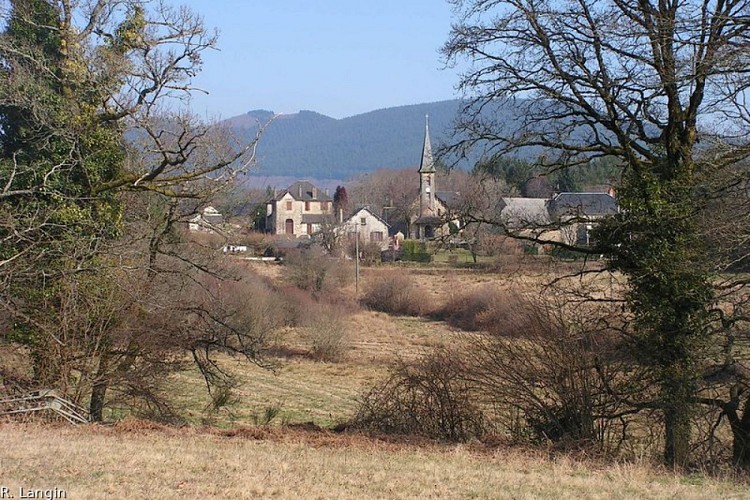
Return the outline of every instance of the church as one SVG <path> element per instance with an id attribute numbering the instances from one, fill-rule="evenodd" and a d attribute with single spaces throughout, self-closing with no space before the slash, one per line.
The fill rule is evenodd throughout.
<path id="1" fill-rule="evenodd" d="M 437 191 L 437 171 L 432 150 L 429 131 L 429 117 L 426 117 L 424 142 L 423 141 L 422 155 L 418 172 L 420 177 L 419 196 L 412 206 L 409 228 L 409 238 L 422 240 L 443 237 L 450 235 L 452 224 L 456 230 L 460 228 L 459 220 L 451 220 L 450 213 L 452 208 L 458 200 L 459 192 Z"/>

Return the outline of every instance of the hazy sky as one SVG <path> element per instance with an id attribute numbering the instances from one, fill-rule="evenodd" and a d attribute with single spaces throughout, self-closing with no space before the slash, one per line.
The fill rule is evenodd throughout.
<path id="1" fill-rule="evenodd" d="M 293 112 L 306 109 L 341 118 L 380 108 L 455 98 L 456 69 L 443 69 L 439 48 L 447 39 L 451 22 L 451 6 L 441 0 L 174 0 L 190 7 L 204 17 L 207 26 L 215 27 L 220 31 L 219 51 L 206 54 L 203 74 L 195 82 L 211 94 L 207 96 L 196 95 L 192 104 L 194 111 L 213 117 L 227 118 L 254 109 L 267 109 L 277 112 Z"/>

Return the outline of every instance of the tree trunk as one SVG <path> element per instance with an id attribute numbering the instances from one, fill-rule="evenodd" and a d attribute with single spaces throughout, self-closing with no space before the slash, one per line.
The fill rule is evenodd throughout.
<path id="1" fill-rule="evenodd" d="M 730 425 L 733 437 L 733 462 L 735 466 L 747 469 L 750 468 L 750 396 L 745 402 L 743 414 L 741 418 L 737 415 L 736 404 L 732 411 L 728 411 L 727 415 Z"/>
<path id="2" fill-rule="evenodd" d="M 89 410 L 91 421 L 100 423 L 103 419 L 103 412 L 106 394 L 109 384 L 109 380 L 107 375 L 109 367 L 109 354 L 105 351 L 100 358 L 95 380 L 92 387 Z"/>
<path id="3" fill-rule="evenodd" d="M 695 386 L 688 356 L 681 356 L 670 361 L 662 372 L 661 399 L 664 406 L 664 417 L 665 443 L 664 454 L 665 464 L 676 469 L 682 469 L 688 465 L 690 457 L 690 444 L 692 407 L 695 394 Z M 671 347 L 673 354 L 680 351 L 676 345 Z M 688 332 L 683 332 L 680 337 L 686 336 Z M 666 349 L 667 345 L 660 348 Z"/>
<path id="4" fill-rule="evenodd" d="M 689 460 L 691 427 L 690 420 L 690 409 L 684 405 L 675 404 L 670 407 L 665 409 L 664 415 L 665 423 L 665 444 L 664 455 L 665 463 L 669 466 L 678 469 L 686 467 Z"/>

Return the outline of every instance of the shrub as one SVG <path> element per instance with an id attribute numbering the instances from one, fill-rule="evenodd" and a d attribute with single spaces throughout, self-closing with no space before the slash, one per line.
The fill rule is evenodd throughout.
<path id="1" fill-rule="evenodd" d="M 433 314 L 438 319 L 442 319 L 452 326 L 468 331 L 474 331 L 485 329 L 494 322 L 503 320 L 491 313 L 498 311 L 498 307 L 508 297 L 495 287 L 490 285 L 486 285 L 481 287 L 469 290 L 462 293 L 452 294 L 444 305 Z"/>
<path id="2" fill-rule="evenodd" d="M 410 315 L 422 315 L 425 311 L 426 297 L 407 276 L 393 272 L 382 275 L 373 281 L 367 288 L 361 300 L 362 305 L 371 309 L 391 314 Z"/>
<path id="3" fill-rule="evenodd" d="M 510 294 L 495 313 L 490 309 L 489 315 L 503 316 L 503 320 L 493 322 L 488 334 L 469 336 L 465 354 L 470 371 L 469 377 L 486 404 L 495 408 L 498 421 L 516 438 L 533 442 L 549 442 L 569 445 L 594 444 L 602 449 L 618 447 L 626 437 L 627 421 L 624 417 L 632 413 L 625 402 L 635 400 L 643 390 L 633 372 L 634 365 L 628 358 L 615 330 L 600 321 L 606 311 L 590 309 L 579 304 L 569 308 L 564 305 Z"/>
<path id="4" fill-rule="evenodd" d="M 350 258 L 354 259 L 358 247 L 360 256 L 360 262 L 366 265 L 371 265 L 380 262 L 381 258 L 381 248 L 379 244 L 375 242 L 366 242 L 360 241 L 358 246 L 355 241 L 350 241 L 346 249 L 347 254 Z"/>
<path id="5" fill-rule="evenodd" d="M 464 365 L 454 353 L 440 349 L 431 355 L 411 363 L 401 362 L 385 382 L 369 391 L 362 399 L 358 412 L 351 424 L 355 428 L 387 433 L 424 436 L 429 438 L 453 441 L 464 441 L 482 437 L 486 430 L 486 422 L 479 408 L 474 404 L 469 385 L 466 381 Z"/>
<path id="6" fill-rule="evenodd" d="M 310 343 L 310 354 L 311 358 L 318 361 L 331 362 L 336 362 L 341 360 L 348 348 L 348 344 L 346 336 L 346 327 L 343 319 L 335 314 L 330 314 L 333 311 L 328 311 L 329 314 L 322 314 L 319 319 L 313 322 L 308 328 L 308 336 Z"/>
<path id="7" fill-rule="evenodd" d="M 406 261 L 423 262 L 432 262 L 432 255 L 428 253 L 424 242 L 413 240 L 404 240 L 402 244 L 403 246 L 403 255 L 402 260 Z"/>
<path id="8" fill-rule="evenodd" d="M 329 279 L 329 274 L 338 262 L 330 258 L 318 247 L 313 247 L 308 249 L 301 249 L 289 252 L 285 260 L 285 272 L 287 280 L 296 287 L 316 293 L 323 292 L 328 287 L 332 286 Z"/>

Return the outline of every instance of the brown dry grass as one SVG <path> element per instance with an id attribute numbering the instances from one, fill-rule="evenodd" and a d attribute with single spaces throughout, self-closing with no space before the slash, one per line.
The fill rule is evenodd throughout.
<path id="1" fill-rule="evenodd" d="M 154 425 L 125 424 L 112 428 L 79 428 L 0 424 L 1 484 L 15 493 L 20 488 L 59 488 L 71 499 L 174 497 L 191 498 L 540 498 L 571 499 L 576 498 L 679 498 L 683 499 L 748 498 L 747 485 L 697 476 L 685 477 L 649 470 L 641 465 L 589 465 L 566 458 L 551 460 L 538 454 L 505 449 L 476 452 L 469 446 L 427 446 L 400 445 L 347 436 L 321 439 L 302 432 L 237 432 L 220 434 L 199 429 L 163 430 Z"/>
<path id="2" fill-rule="evenodd" d="M 344 318 L 348 349 L 339 363 L 316 362 L 307 356 L 310 342 L 304 328 L 289 328 L 283 335 L 283 346 L 278 350 L 288 353 L 287 357 L 279 359 L 278 369 L 271 371 L 226 357 L 221 360 L 236 375 L 238 403 L 214 416 L 213 422 L 218 425 L 250 424 L 261 417 L 267 408 L 278 408 L 278 415 L 273 424 L 311 422 L 324 427 L 347 420 L 356 412 L 359 397 L 371 387 L 387 376 L 389 367 L 398 359 L 414 359 L 427 353 L 434 347 L 447 345 L 456 341 L 457 333 L 443 323 L 423 318 L 402 317 L 394 318 L 382 313 L 362 311 Z M 193 370 L 174 375 L 169 385 L 170 397 L 176 409 L 186 415 L 190 423 L 200 423 L 207 415 L 203 410 L 209 405 L 210 399 L 203 388 L 199 372 Z"/>
<path id="3" fill-rule="evenodd" d="M 70 498 L 180 496 L 188 498 L 250 498 L 275 496 L 285 498 L 468 498 L 750 498 L 746 484 L 736 480 L 721 480 L 654 472 L 649 465 L 607 465 L 568 458 L 551 459 L 540 452 L 460 446 L 326 433 L 312 425 L 308 431 L 274 427 L 236 428 L 223 430 L 194 427 L 179 429 L 128 421 L 112 427 L 71 428 L 0 423 L 0 486 L 66 489 Z M 318 363 L 305 356 L 310 346 L 303 328 L 289 328 L 283 336 L 279 369 L 272 372 L 228 358 L 224 360 L 237 375 L 239 402 L 228 411 L 211 417 L 220 427 L 249 425 L 268 408 L 277 407 L 280 413 L 274 423 L 305 423 L 327 426 L 348 419 L 356 409 L 358 396 L 385 376 L 396 358 L 414 359 L 435 347 L 454 344 L 462 336 L 444 323 L 420 317 L 394 317 L 368 310 L 344 316 L 348 349 L 340 363 Z M 438 307 L 455 293 L 491 286 L 503 290 L 538 292 L 550 275 L 415 266 L 402 268 L 426 294 L 431 305 Z M 172 399 L 194 424 L 202 422 L 209 401 L 197 372 L 185 372 L 172 379 Z M 272 280 L 283 279 L 279 265 L 248 264 Z M 375 266 L 362 270 L 362 287 L 389 269 Z M 353 285 L 344 289 L 353 297 Z"/>

